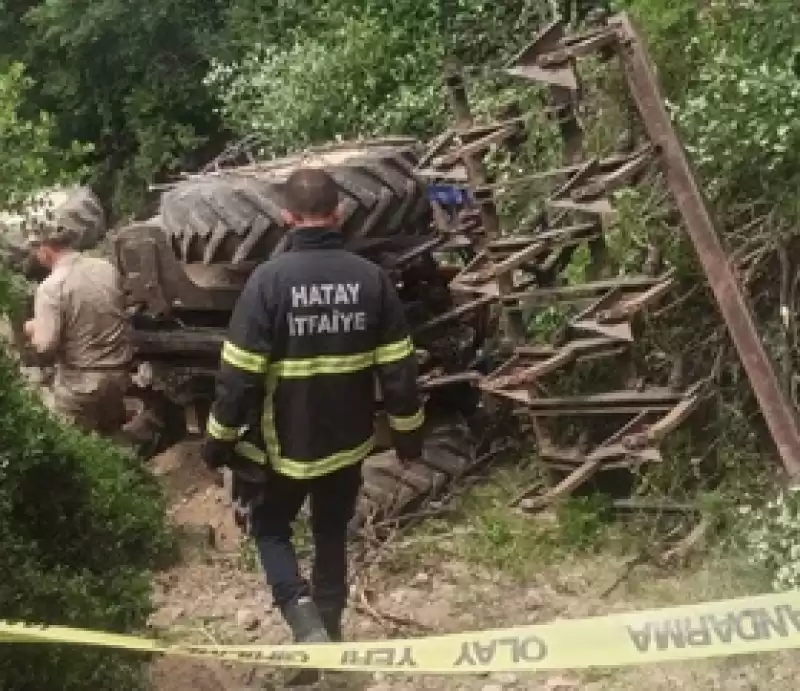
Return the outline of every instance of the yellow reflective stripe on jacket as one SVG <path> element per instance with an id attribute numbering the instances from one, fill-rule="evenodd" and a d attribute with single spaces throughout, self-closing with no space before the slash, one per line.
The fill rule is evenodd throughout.
<path id="1" fill-rule="evenodd" d="M 271 367 L 267 379 L 266 393 L 262 421 L 262 433 L 267 450 L 261 453 L 261 461 L 251 458 L 256 462 L 264 462 L 268 459 L 274 469 L 278 472 L 294 479 L 309 479 L 325 475 L 363 460 L 375 447 L 375 438 L 371 437 L 355 448 L 336 453 L 326 457 L 309 461 L 301 461 L 283 457 L 275 425 L 273 396 L 278 382 L 279 376 L 275 368 Z M 237 450 L 242 446 L 242 454 L 258 449 L 251 444 L 249 449 L 243 445 L 237 445 Z"/>
<path id="2" fill-rule="evenodd" d="M 390 364 L 413 354 L 414 348 L 409 337 L 397 342 L 379 347 L 373 351 L 369 351 L 347 355 L 325 355 L 308 358 L 288 358 L 272 363 L 269 367 L 269 374 L 282 378 L 309 378 L 320 374 L 324 375 L 347 374 L 357 372 L 378 364 Z"/>
<path id="3" fill-rule="evenodd" d="M 414 353 L 414 347 L 409 336 L 399 341 L 378 347 L 375 351 L 375 364 L 382 365 L 394 363 L 405 358 Z"/>
<path id="4" fill-rule="evenodd" d="M 278 379 L 276 372 L 270 368 L 267 378 L 264 405 L 262 413 L 262 436 L 269 452 L 270 458 L 278 458 L 281 454 L 281 450 L 275 425 L 274 410 L 274 394 L 277 387 Z"/>
<path id="5" fill-rule="evenodd" d="M 239 438 L 239 429 L 230 427 L 221 424 L 211 413 L 208 417 L 206 430 L 208 435 L 220 441 L 234 441 Z"/>
<path id="6" fill-rule="evenodd" d="M 276 471 L 293 479 L 310 479 L 326 475 L 361 461 L 371 452 L 375 445 L 375 439 L 371 438 L 353 449 L 343 451 L 324 458 L 311 461 L 301 461 L 285 458 L 276 458 L 270 459 L 268 454 L 250 442 L 240 442 L 236 444 L 235 451 L 244 458 L 258 464 L 263 465 L 269 461 Z"/>
<path id="7" fill-rule="evenodd" d="M 357 372 L 373 366 L 375 362 L 375 351 L 369 351 L 350 355 L 328 355 L 309 358 L 291 358 L 278 361 L 269 366 L 270 374 L 283 378 L 307 378 L 322 374 L 347 374 Z"/>
<path id="8" fill-rule="evenodd" d="M 309 461 L 301 461 L 285 458 L 279 458 L 273 459 L 272 464 L 276 471 L 294 479 L 311 479 L 329 474 L 362 461 L 375 447 L 375 438 L 371 437 L 355 448 L 335 453 L 327 457 Z"/>
<path id="9" fill-rule="evenodd" d="M 268 358 L 262 354 L 243 349 L 226 340 L 223 345 L 221 355 L 222 361 L 238 369 L 252 373 L 259 374 L 266 373 L 268 366 Z"/>
<path id="10" fill-rule="evenodd" d="M 387 416 L 390 427 L 394 430 L 401 432 L 410 432 L 419 429 L 424 423 L 425 419 L 423 410 L 421 407 L 418 411 L 410 416 Z"/>
<path id="11" fill-rule="evenodd" d="M 238 442 L 234 448 L 236 453 L 242 457 L 255 463 L 261 465 L 265 465 L 268 459 L 266 453 L 255 445 L 249 442 Z"/>

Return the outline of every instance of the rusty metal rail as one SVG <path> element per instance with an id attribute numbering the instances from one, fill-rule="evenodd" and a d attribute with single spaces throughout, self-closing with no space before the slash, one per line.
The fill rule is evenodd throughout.
<path id="1" fill-rule="evenodd" d="M 478 384 L 487 395 L 509 401 L 525 410 L 537 439 L 541 459 L 567 475 L 539 498 L 520 497 L 522 506 L 533 510 L 568 494 L 599 471 L 661 460 L 658 445 L 706 398 L 704 381 L 683 391 L 641 385 L 589 396 L 548 396 L 547 380 L 582 361 L 624 356 L 634 342 L 634 323 L 640 314 L 663 299 L 675 283 L 671 273 L 645 266 L 641 274 L 568 286 L 562 275 L 577 247 L 586 246 L 591 255 L 590 277 L 598 279 L 605 255 L 605 233 L 617 221 L 611 193 L 635 185 L 654 167 L 662 171 L 753 387 L 785 467 L 792 477 L 800 472 L 800 431 L 794 409 L 779 385 L 710 214 L 667 113 L 661 91 L 644 44 L 628 17 L 621 13 L 576 35 L 566 35 L 564 25 L 557 21 L 544 28 L 507 66 L 508 74 L 548 86 L 548 109 L 557 115 L 566 160 L 560 169 L 535 174 L 557 184 L 542 204 L 544 209 L 533 228 L 503 228 L 494 197 L 499 186 L 489 180 L 483 158 L 490 147 L 520 137 L 524 118 L 517 117 L 481 126 L 472 117 L 463 76 L 454 64 L 447 65 L 446 80 L 456 125 L 435 141 L 420 165 L 420 174 L 434 180 L 466 181 L 479 212 L 438 226 L 451 239 L 457 237 L 475 247 L 475 258 L 451 281 L 451 288 L 463 297 L 462 305 L 437 320 L 457 319 L 489 302 L 504 315 L 504 334 L 515 354 Z M 628 140 L 627 149 L 605 158 L 583 161 L 583 132 L 576 114 L 582 89 L 577 64 L 581 57 L 596 54 L 621 66 L 630 94 L 629 111 L 639 117 L 646 137 L 644 141 Z M 553 419 L 601 415 L 628 417 L 618 430 L 589 449 L 586 440 L 565 448 L 554 441 Z M 522 314 L 543 305 L 570 303 L 579 310 L 564 326 L 559 343 L 543 347 L 527 346 Z M 436 218 L 444 218 L 444 211 L 435 207 Z"/>
<path id="2" fill-rule="evenodd" d="M 699 259 L 738 353 L 785 468 L 792 479 L 800 475 L 800 429 L 795 408 L 780 385 L 774 367 L 758 334 L 747 298 L 737 280 L 731 263 L 723 246 L 710 211 L 697 184 L 694 174 L 667 112 L 656 74 L 643 42 L 628 16 L 622 15 L 614 18 L 610 24 L 616 34 L 630 92 L 635 101 L 650 139 L 659 149 L 663 170 Z"/>

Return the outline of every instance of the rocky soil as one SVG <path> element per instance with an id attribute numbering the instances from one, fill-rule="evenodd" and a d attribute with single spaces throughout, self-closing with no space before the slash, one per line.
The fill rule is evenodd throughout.
<path id="1" fill-rule="evenodd" d="M 456 557 L 455 541 L 471 539 L 455 532 L 449 537 L 437 540 L 427 549 L 420 543 L 395 559 L 378 574 L 371 595 L 372 614 L 351 608 L 346 619 L 346 635 L 352 639 L 383 639 L 400 635 L 415 635 L 427 630 L 443 633 L 550 621 L 559 617 L 577 617 L 698 601 L 739 594 L 744 586 L 720 564 L 700 565 L 690 573 L 669 574 L 646 566 L 636 570 L 607 596 L 599 595 L 625 571 L 625 556 L 585 556 L 557 564 L 530 564 L 530 574 L 520 579 Z M 196 447 L 189 442 L 154 460 L 154 471 L 162 476 L 171 498 L 171 518 L 186 530 L 188 547 L 183 563 L 157 578 L 157 608 L 150 625 L 172 637 L 195 642 L 242 643 L 288 643 L 288 632 L 270 605 L 270 598 L 252 553 L 234 525 L 225 492 L 201 468 Z M 380 691 L 410 691 L 414 689 L 484 691 L 524 689 L 559 690 L 714 689 L 733 691 L 756 689 L 795 690 L 799 664 L 788 654 L 694 663 L 572 673 L 529 675 L 499 674 L 476 677 L 385 677 L 363 674 L 327 682 L 331 687 Z M 283 688 L 279 671 L 237 664 L 221 664 L 166 657 L 155 662 L 150 673 L 155 691 L 230 691 Z M 394 618 L 411 619 L 417 631 L 400 627 Z"/>

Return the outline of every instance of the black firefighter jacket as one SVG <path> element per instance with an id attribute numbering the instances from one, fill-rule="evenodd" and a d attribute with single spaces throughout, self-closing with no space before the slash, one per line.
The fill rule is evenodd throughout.
<path id="1" fill-rule="evenodd" d="M 335 230 L 305 228 L 295 230 L 290 249 L 259 266 L 251 275 L 235 307 L 223 347 L 214 400 L 206 432 L 211 439 L 235 445 L 236 454 L 258 463 L 268 463 L 279 473 L 299 480 L 317 477 L 363 460 L 374 447 L 375 379 L 377 375 L 396 450 L 401 458 L 419 457 L 421 450 L 421 430 L 424 420 L 417 385 L 417 361 L 400 300 L 388 276 L 378 266 L 344 249 L 342 236 Z"/>

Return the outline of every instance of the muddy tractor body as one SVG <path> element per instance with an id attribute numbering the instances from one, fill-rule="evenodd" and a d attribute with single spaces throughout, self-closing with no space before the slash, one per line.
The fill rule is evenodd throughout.
<path id="1" fill-rule="evenodd" d="M 259 263 L 286 249 L 291 231 L 286 224 L 281 183 L 297 166 L 316 165 L 327 169 L 340 187 L 342 217 L 340 228 L 349 249 L 382 266 L 395 280 L 412 331 L 420 366 L 420 386 L 425 393 L 429 432 L 425 456 L 416 467 L 401 469 L 388 446 L 382 414 L 377 417 L 379 448 L 367 465 L 362 517 L 379 513 L 390 505 L 396 509 L 447 484 L 448 479 L 463 473 L 475 455 L 469 421 L 478 408 L 478 395 L 471 382 L 480 366 L 486 321 L 475 313 L 437 325 L 436 318 L 456 307 L 448 286 L 454 272 L 446 260 L 448 256 L 464 262 L 463 247 L 448 247 L 432 226 L 430 196 L 448 194 L 459 204 L 459 189 L 429 188 L 414 171 L 421 147 L 412 140 L 392 140 L 365 144 L 333 146 L 279 161 L 217 169 L 186 177 L 163 192 L 158 215 L 115 232 L 109 239 L 108 253 L 122 275 L 132 329 L 136 372 L 133 398 L 138 400 L 138 412 L 128 427 L 148 456 L 190 436 L 202 433 L 213 396 L 220 351 L 234 305 L 251 272 Z"/>

